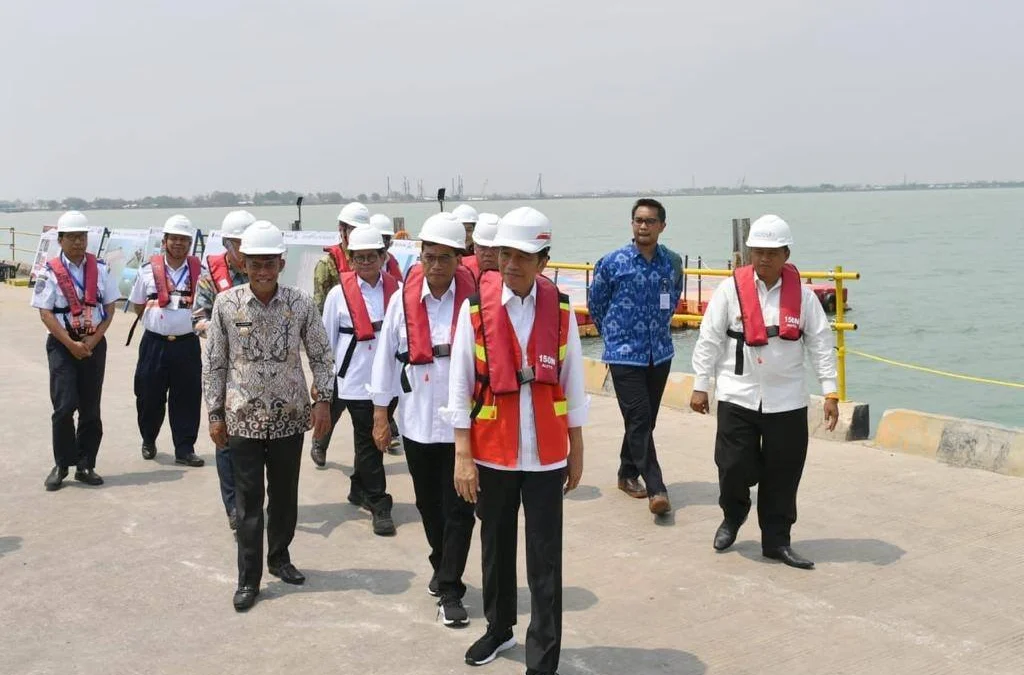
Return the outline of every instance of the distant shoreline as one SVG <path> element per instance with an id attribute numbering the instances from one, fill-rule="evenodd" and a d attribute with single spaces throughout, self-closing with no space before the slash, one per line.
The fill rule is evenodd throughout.
<path id="1" fill-rule="evenodd" d="M 217 192 L 190 198 L 165 196 L 128 200 L 117 198 L 97 198 L 91 201 L 72 197 L 61 200 L 39 200 L 32 202 L 0 200 L 0 212 L 11 213 L 56 211 L 72 209 L 81 210 L 125 210 L 291 206 L 301 197 L 305 206 L 338 205 L 357 200 L 369 204 L 396 204 L 433 203 L 438 201 L 431 197 L 418 198 L 407 194 L 394 194 L 388 199 L 376 193 L 347 196 L 332 192 L 306 193 L 270 191 L 251 195 L 239 193 Z M 909 183 L 890 185 L 844 185 L 822 184 L 815 186 L 758 186 L 693 188 L 657 191 L 652 190 L 556 193 L 552 194 L 531 194 L 447 195 L 445 202 L 484 202 L 530 200 L 595 199 L 654 197 L 749 196 L 788 194 L 861 193 L 1024 188 L 1024 181 L 976 181 L 945 183 Z"/>

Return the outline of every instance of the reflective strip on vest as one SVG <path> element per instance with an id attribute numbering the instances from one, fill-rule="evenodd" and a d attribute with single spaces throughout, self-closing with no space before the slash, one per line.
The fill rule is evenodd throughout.
<path id="1" fill-rule="evenodd" d="M 476 417 L 477 420 L 495 420 L 497 417 L 497 406 L 493 405 L 481 405 Z"/>
<path id="2" fill-rule="evenodd" d="M 560 416 L 566 416 L 568 411 L 567 401 L 554 401 L 554 407 L 555 415 Z"/>
<path id="3" fill-rule="evenodd" d="M 475 343 L 475 354 L 476 358 L 483 362 L 486 362 L 487 358 L 486 348 L 483 344 Z"/>

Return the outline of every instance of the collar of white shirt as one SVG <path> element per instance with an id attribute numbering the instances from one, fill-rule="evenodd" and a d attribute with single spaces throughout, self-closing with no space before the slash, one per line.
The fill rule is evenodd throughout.
<path id="1" fill-rule="evenodd" d="M 502 296 L 502 304 L 507 305 L 512 299 L 517 297 L 514 292 L 507 285 L 503 283 Z M 526 300 L 529 299 L 535 303 L 536 301 L 536 292 L 537 286 L 536 282 L 532 286 L 530 292 L 521 300 L 522 304 L 525 304 Z"/>
<path id="2" fill-rule="evenodd" d="M 782 279 L 780 275 L 779 279 L 769 288 L 766 283 L 762 280 L 760 276 L 755 272 L 755 277 L 758 283 L 768 292 L 772 291 L 777 287 L 781 287 Z"/>
<path id="3" fill-rule="evenodd" d="M 379 275 L 375 283 L 371 284 L 367 282 L 361 277 L 357 275 L 358 282 L 360 286 L 368 289 L 373 290 L 377 289 L 380 285 L 382 281 L 382 274 Z"/>
<path id="4" fill-rule="evenodd" d="M 425 275 L 422 282 L 421 295 L 421 300 L 426 299 L 431 294 L 426 276 Z M 454 295 L 455 287 L 454 275 L 448 288 L 440 299 L 436 299 L 440 302 L 443 298 L 449 294 Z"/>
<path id="5" fill-rule="evenodd" d="M 172 267 L 165 254 L 164 259 L 167 272 L 175 273 L 188 266 L 188 260 L 187 255 L 183 263 L 178 267 Z"/>
<path id="6" fill-rule="evenodd" d="M 83 256 L 81 263 L 76 265 L 61 251 L 60 256 L 62 262 L 66 267 L 75 269 L 76 270 L 83 270 L 87 257 Z"/>

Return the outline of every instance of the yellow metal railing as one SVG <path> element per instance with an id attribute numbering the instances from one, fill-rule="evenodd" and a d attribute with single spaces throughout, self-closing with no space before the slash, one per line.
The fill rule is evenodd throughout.
<path id="1" fill-rule="evenodd" d="M 26 249 L 17 246 L 17 236 L 39 238 L 40 234 L 36 233 L 20 231 L 13 227 L 7 228 L 9 234 L 10 240 L 8 247 L 11 252 L 11 257 L 10 262 L 16 262 L 16 253 L 21 252 L 34 255 L 36 252 L 36 248 Z"/>
<path id="2" fill-rule="evenodd" d="M 842 267 L 837 265 L 833 270 L 823 271 L 800 271 L 800 278 L 813 280 L 818 279 L 835 281 L 836 305 L 835 319 L 830 325 L 836 333 L 837 367 L 837 378 L 838 394 L 841 401 L 847 401 L 846 355 L 845 332 L 857 330 L 857 323 L 845 322 L 844 281 L 860 279 L 860 272 L 845 272 Z M 586 286 L 589 295 L 590 275 L 595 265 L 588 263 L 552 263 L 547 264 L 546 269 L 582 271 L 587 273 Z M 684 275 L 719 277 L 731 277 L 734 271 L 730 269 L 700 268 L 683 268 Z M 703 315 L 695 314 L 674 314 L 672 318 L 676 321 L 692 323 L 700 323 Z M 575 308 L 579 314 L 590 314 L 585 308 Z"/>

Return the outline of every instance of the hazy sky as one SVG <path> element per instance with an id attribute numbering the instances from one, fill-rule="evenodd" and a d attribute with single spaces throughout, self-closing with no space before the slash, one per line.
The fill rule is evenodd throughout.
<path id="1" fill-rule="evenodd" d="M 696 185 L 766 184 L 920 180 L 1024 178 L 1023 5 L 1015 1 L 887 0 L 630 0 L 626 2 L 587 0 L 147 0 L 3 0 L 0 4 L 0 198 L 123 196 L 279 189 L 384 192 L 386 175 L 399 188 L 403 175 L 432 191 L 461 172 L 467 191 L 532 191 L 540 172 L 547 192 L 616 187 L 643 189 Z"/>

